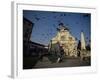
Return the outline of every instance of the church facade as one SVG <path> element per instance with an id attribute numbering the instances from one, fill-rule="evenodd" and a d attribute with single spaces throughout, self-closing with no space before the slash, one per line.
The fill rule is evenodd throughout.
<path id="1" fill-rule="evenodd" d="M 77 41 L 73 35 L 72 37 L 72 35 L 67 27 L 66 27 L 61 23 L 60 25 L 59 23 L 59 28 L 57 28 L 57 32 L 56 36 L 52 38 L 50 43 L 51 45 L 52 47 L 52 45 L 57 43 L 58 41 L 61 47 L 62 46 L 63 49 L 66 56 L 72 56 L 77 57 Z"/>

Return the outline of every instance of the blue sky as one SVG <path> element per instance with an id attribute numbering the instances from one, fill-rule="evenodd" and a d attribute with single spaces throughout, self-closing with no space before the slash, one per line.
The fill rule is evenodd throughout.
<path id="1" fill-rule="evenodd" d="M 34 23 L 30 40 L 34 42 L 40 43 L 46 45 L 48 45 L 49 41 L 55 36 L 56 36 L 57 32 L 57 28 L 59 27 L 59 23 L 63 23 L 66 27 L 68 27 L 72 35 L 78 39 L 79 41 L 80 39 L 80 35 L 81 31 L 83 31 L 85 35 L 86 41 L 88 42 L 91 38 L 91 14 L 87 13 L 80 13 L 64 12 L 57 12 L 41 11 L 36 11 L 24 10 L 23 12 L 23 16 Z"/>

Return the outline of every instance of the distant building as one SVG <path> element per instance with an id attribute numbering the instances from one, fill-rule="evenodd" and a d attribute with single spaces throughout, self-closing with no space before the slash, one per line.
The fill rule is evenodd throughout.
<path id="1" fill-rule="evenodd" d="M 30 55 L 34 56 L 38 55 L 36 56 L 48 54 L 48 49 L 45 45 L 34 42 L 30 41 L 30 52 L 29 50 Z"/>

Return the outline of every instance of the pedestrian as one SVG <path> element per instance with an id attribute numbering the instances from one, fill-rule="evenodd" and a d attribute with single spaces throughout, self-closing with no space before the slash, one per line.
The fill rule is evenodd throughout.
<path id="1" fill-rule="evenodd" d="M 60 56 L 61 60 L 59 61 L 63 61 L 63 57 L 65 53 L 64 52 L 63 46 L 60 46 L 60 50 L 61 58 Z"/>
<path id="2" fill-rule="evenodd" d="M 58 41 L 56 45 L 56 50 L 55 50 L 57 57 L 57 61 L 55 62 L 59 63 L 60 62 L 62 57 L 61 58 L 61 54 L 60 43 Z"/>

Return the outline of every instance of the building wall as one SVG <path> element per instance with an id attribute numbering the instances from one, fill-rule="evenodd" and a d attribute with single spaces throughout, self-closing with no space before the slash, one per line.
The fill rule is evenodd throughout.
<path id="1" fill-rule="evenodd" d="M 23 39 L 26 41 L 28 41 L 30 38 L 32 32 L 33 24 L 32 22 L 25 18 L 23 18 Z"/>
<path id="2" fill-rule="evenodd" d="M 23 18 L 23 55 L 25 56 L 31 54 L 29 53 L 30 45 L 30 37 L 32 32 L 33 24 L 32 22 L 25 18 Z"/>

